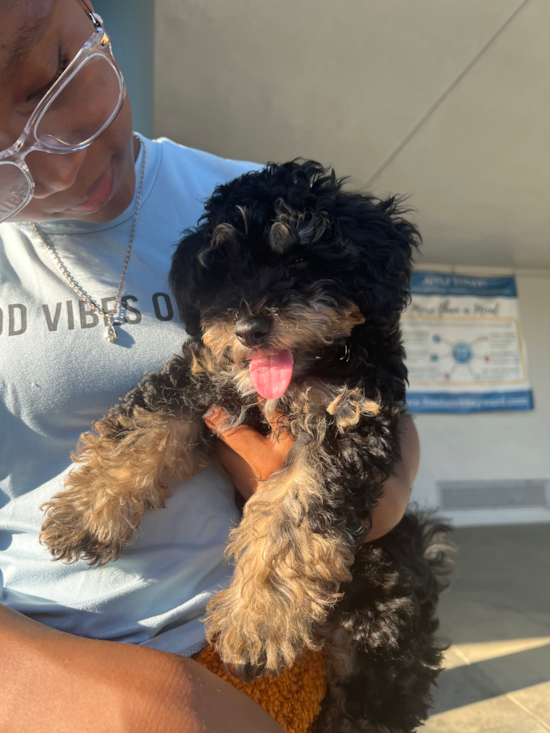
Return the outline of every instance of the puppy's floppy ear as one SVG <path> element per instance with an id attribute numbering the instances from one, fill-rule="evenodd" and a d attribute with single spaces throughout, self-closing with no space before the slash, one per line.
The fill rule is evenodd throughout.
<path id="1" fill-rule="evenodd" d="M 248 235 L 250 213 L 242 204 L 246 197 L 246 187 L 253 184 L 257 173 L 248 173 L 228 183 L 218 185 L 210 198 L 205 201 L 203 213 L 196 227 L 185 230 L 173 256 L 169 279 L 178 307 L 179 313 L 191 338 L 201 338 L 201 298 L 212 291 L 216 284 L 223 281 L 227 273 L 228 261 L 233 260 L 239 255 L 243 233 Z M 243 194 L 241 187 L 245 189 Z"/>
<path id="2" fill-rule="evenodd" d="M 172 258 L 172 263 L 169 275 L 169 282 L 177 304 L 179 314 L 189 335 L 193 338 L 200 338 L 201 334 L 200 317 L 200 311 L 196 294 L 196 289 L 201 280 L 199 263 L 198 259 L 201 252 L 206 250 L 210 244 L 210 240 L 203 228 L 198 228 L 186 230 Z"/>
<path id="3" fill-rule="evenodd" d="M 351 285 L 350 292 L 356 292 L 355 300 L 366 318 L 373 315 L 382 320 L 394 321 L 408 304 L 410 297 L 410 279 L 414 254 L 422 241 L 417 228 L 404 216 L 411 211 L 403 205 L 403 198 L 391 196 L 383 200 L 367 195 L 340 191 L 332 216 L 335 233 L 354 253 L 354 267 L 350 275 Z"/>

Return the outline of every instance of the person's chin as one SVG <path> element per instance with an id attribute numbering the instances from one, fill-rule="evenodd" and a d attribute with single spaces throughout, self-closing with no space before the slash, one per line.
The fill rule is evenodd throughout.
<path id="1" fill-rule="evenodd" d="M 114 150 L 108 166 L 111 170 L 106 172 L 107 176 L 111 181 L 110 185 L 103 179 L 97 191 L 93 191 L 89 199 L 75 207 L 69 208 L 61 202 L 58 209 L 55 203 L 52 207 L 48 199 L 40 200 L 35 199 L 14 218 L 9 221 L 16 222 L 40 222 L 70 220 L 76 220 L 93 223 L 101 223 L 114 220 L 124 212 L 131 204 L 134 196 L 136 183 L 135 168 L 135 153 L 131 127 L 123 147 L 113 145 Z M 99 204 L 98 208 L 94 208 L 95 203 Z"/>
<path id="2" fill-rule="evenodd" d="M 120 191 L 113 195 L 109 201 L 96 212 L 86 215 L 82 215 L 78 217 L 70 217 L 73 218 L 78 218 L 89 222 L 100 223 L 111 221 L 115 219 L 123 213 L 130 205 L 133 199 L 134 192 L 126 187 L 125 190 Z"/>
<path id="3" fill-rule="evenodd" d="M 93 212 L 87 213 L 75 211 L 67 211 L 64 218 L 70 218 L 77 219 L 94 223 L 101 223 L 111 221 L 115 219 L 123 213 L 131 204 L 134 196 L 135 188 L 135 177 L 133 161 L 123 166 L 117 166 L 115 161 L 113 161 L 114 183 L 112 195 L 109 198 L 99 209 Z M 127 170 L 120 170 L 124 168 Z"/>

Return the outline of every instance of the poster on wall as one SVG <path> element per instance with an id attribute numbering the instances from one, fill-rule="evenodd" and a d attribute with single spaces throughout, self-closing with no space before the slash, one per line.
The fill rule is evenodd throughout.
<path id="1" fill-rule="evenodd" d="M 515 277 L 478 277 L 425 271 L 413 273 L 411 283 L 412 301 L 402 317 L 401 323 L 409 373 L 408 408 L 411 413 L 468 413 L 510 410 L 533 410 L 533 398 L 527 372 L 526 353 L 520 326 Z"/>

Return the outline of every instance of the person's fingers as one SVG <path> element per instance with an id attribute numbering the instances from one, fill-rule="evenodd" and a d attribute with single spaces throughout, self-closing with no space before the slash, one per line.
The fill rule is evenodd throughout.
<path id="1" fill-rule="evenodd" d="M 219 439 L 243 459 L 249 465 L 256 479 L 266 479 L 273 473 L 281 468 L 287 456 L 288 448 L 274 441 L 270 436 L 264 437 L 252 428 L 243 425 L 219 435 Z"/>
<path id="2" fill-rule="evenodd" d="M 290 444 L 294 443 L 294 438 L 293 438 L 283 412 L 278 409 L 272 412 L 266 414 L 265 407 L 265 399 L 258 397 L 258 402 L 260 409 L 270 426 L 271 430 L 270 436 L 277 437 L 281 443 L 281 441 Z"/>
<path id="3" fill-rule="evenodd" d="M 205 418 L 205 423 L 217 436 L 221 440 L 246 460 L 249 455 L 261 454 L 267 448 L 266 443 L 266 438 L 255 430 L 245 425 L 241 425 L 233 427 L 223 425 L 224 420 L 228 417 L 221 418 L 218 413 L 212 418 L 209 413 Z M 227 417 L 227 412 L 222 411 Z"/>
<path id="4" fill-rule="evenodd" d="M 206 424 L 218 437 L 226 445 L 242 458 L 247 463 L 256 479 L 265 480 L 273 473 L 281 468 L 285 461 L 293 442 L 292 435 L 282 431 L 272 432 L 267 436 L 263 436 L 255 430 L 245 425 L 233 427 L 225 426 L 224 422 L 228 419 L 227 413 L 221 408 L 212 408 L 205 417 Z"/>
<path id="5" fill-rule="evenodd" d="M 271 428 L 271 433 L 266 437 L 274 442 L 280 442 L 290 445 L 294 442 L 294 440 L 287 425 L 284 421 L 284 414 L 278 410 L 268 416 L 265 415 L 263 407 L 265 401 L 260 398 L 258 400 L 260 408 Z M 231 427 L 225 424 L 230 418 L 229 414 L 221 407 L 216 406 L 209 409 L 205 416 L 205 424 L 219 437 L 230 435 L 244 426 Z"/>
<path id="6" fill-rule="evenodd" d="M 227 426 L 223 424 L 229 420 L 229 415 L 223 408 L 216 406 L 210 408 L 204 416 L 205 423 L 215 434 L 219 436 Z"/>
<path id="7" fill-rule="evenodd" d="M 228 418 L 227 413 L 221 408 L 215 408 L 205 416 L 205 422 L 209 428 L 213 431 L 224 444 L 230 448 L 254 469 L 258 462 L 258 458 L 267 457 L 264 455 L 269 449 L 268 440 L 255 430 L 245 425 L 240 425 L 233 428 L 223 424 Z M 255 473 L 258 479 L 262 472 L 256 470 Z"/>
<path id="8" fill-rule="evenodd" d="M 216 440 L 214 448 L 216 456 L 231 478 L 235 487 L 246 501 L 263 486 L 263 482 L 258 480 L 248 462 L 228 446 L 220 440 Z"/>
<path id="9" fill-rule="evenodd" d="M 267 438 L 272 444 L 275 449 L 286 455 L 294 443 L 294 438 L 288 427 L 275 423 L 270 423 L 272 427 L 271 431 L 267 437 Z"/>
<path id="10" fill-rule="evenodd" d="M 294 443 L 294 438 L 283 413 L 280 409 L 266 415 L 264 408 L 265 404 L 265 399 L 258 398 L 259 405 L 261 410 L 269 424 L 271 430 L 266 439 L 271 443 L 270 448 L 278 457 L 282 465 Z"/>

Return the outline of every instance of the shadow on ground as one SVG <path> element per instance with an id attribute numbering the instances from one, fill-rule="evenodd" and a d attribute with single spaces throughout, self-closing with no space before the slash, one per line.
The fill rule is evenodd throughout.
<path id="1" fill-rule="evenodd" d="M 525 733 L 537 733 L 550 730 L 550 524 L 463 528 L 455 531 L 454 541 L 458 546 L 455 577 L 450 589 L 440 600 L 441 635 L 453 643 L 447 654 L 447 668 L 438 681 L 433 712 L 424 733 L 464 733 L 521 731 Z"/>

